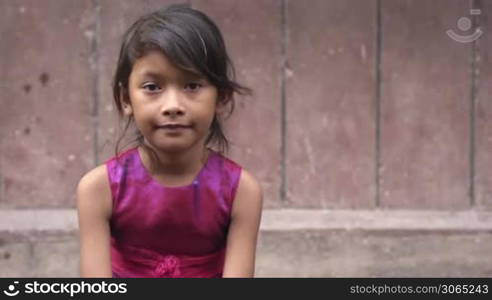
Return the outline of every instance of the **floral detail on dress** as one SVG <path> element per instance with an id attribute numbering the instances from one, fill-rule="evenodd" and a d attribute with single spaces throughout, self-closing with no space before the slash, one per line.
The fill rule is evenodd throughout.
<path id="1" fill-rule="evenodd" d="M 179 277 L 181 274 L 179 268 L 180 262 L 178 258 L 173 255 L 169 255 L 162 258 L 156 265 L 154 272 L 158 277 L 172 277 L 170 278 Z"/>

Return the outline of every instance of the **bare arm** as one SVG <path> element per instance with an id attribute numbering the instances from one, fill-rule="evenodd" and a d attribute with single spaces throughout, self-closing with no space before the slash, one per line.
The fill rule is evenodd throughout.
<path id="1" fill-rule="evenodd" d="M 81 277 L 112 277 L 110 255 L 110 240 L 109 219 L 111 214 L 112 200 L 106 168 L 103 164 L 88 173 L 80 180 L 77 190 L 77 203 L 79 226 L 80 248 L 80 273 Z"/>
<path id="2" fill-rule="evenodd" d="M 231 223 L 227 239 L 227 245 L 223 277 L 254 277 L 256 246 L 261 216 L 263 197 L 260 185 L 254 177 L 244 170 L 242 170 L 240 181 L 233 204 L 231 215 Z"/>

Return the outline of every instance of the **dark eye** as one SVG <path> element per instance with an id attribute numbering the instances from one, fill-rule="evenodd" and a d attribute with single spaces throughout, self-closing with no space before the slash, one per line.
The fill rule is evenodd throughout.
<path id="1" fill-rule="evenodd" d="M 185 85 L 185 90 L 192 92 L 195 92 L 199 90 L 202 86 L 202 84 L 196 82 L 192 82 Z"/>
<path id="2" fill-rule="evenodd" d="M 149 83 L 151 84 L 147 84 L 142 87 L 148 91 L 153 92 L 154 92 L 158 90 L 158 86 L 155 84 Z"/>

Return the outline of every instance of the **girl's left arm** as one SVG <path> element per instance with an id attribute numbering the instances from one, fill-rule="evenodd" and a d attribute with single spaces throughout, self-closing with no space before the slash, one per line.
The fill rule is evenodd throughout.
<path id="1" fill-rule="evenodd" d="M 223 277 L 254 277 L 256 248 L 257 244 L 257 238 L 261 219 L 262 205 L 263 199 L 261 186 L 253 176 L 243 169 L 241 175 L 235 198 L 233 204 L 231 215 L 231 221 L 228 233 Z"/>

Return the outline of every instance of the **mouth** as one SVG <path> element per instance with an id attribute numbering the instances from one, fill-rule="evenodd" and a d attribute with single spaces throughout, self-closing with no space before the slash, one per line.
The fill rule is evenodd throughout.
<path id="1" fill-rule="evenodd" d="M 155 127 L 158 129 L 170 130 L 172 131 L 179 130 L 190 129 L 191 127 L 191 125 L 180 124 L 176 123 L 168 123 L 170 124 L 159 125 Z"/>

